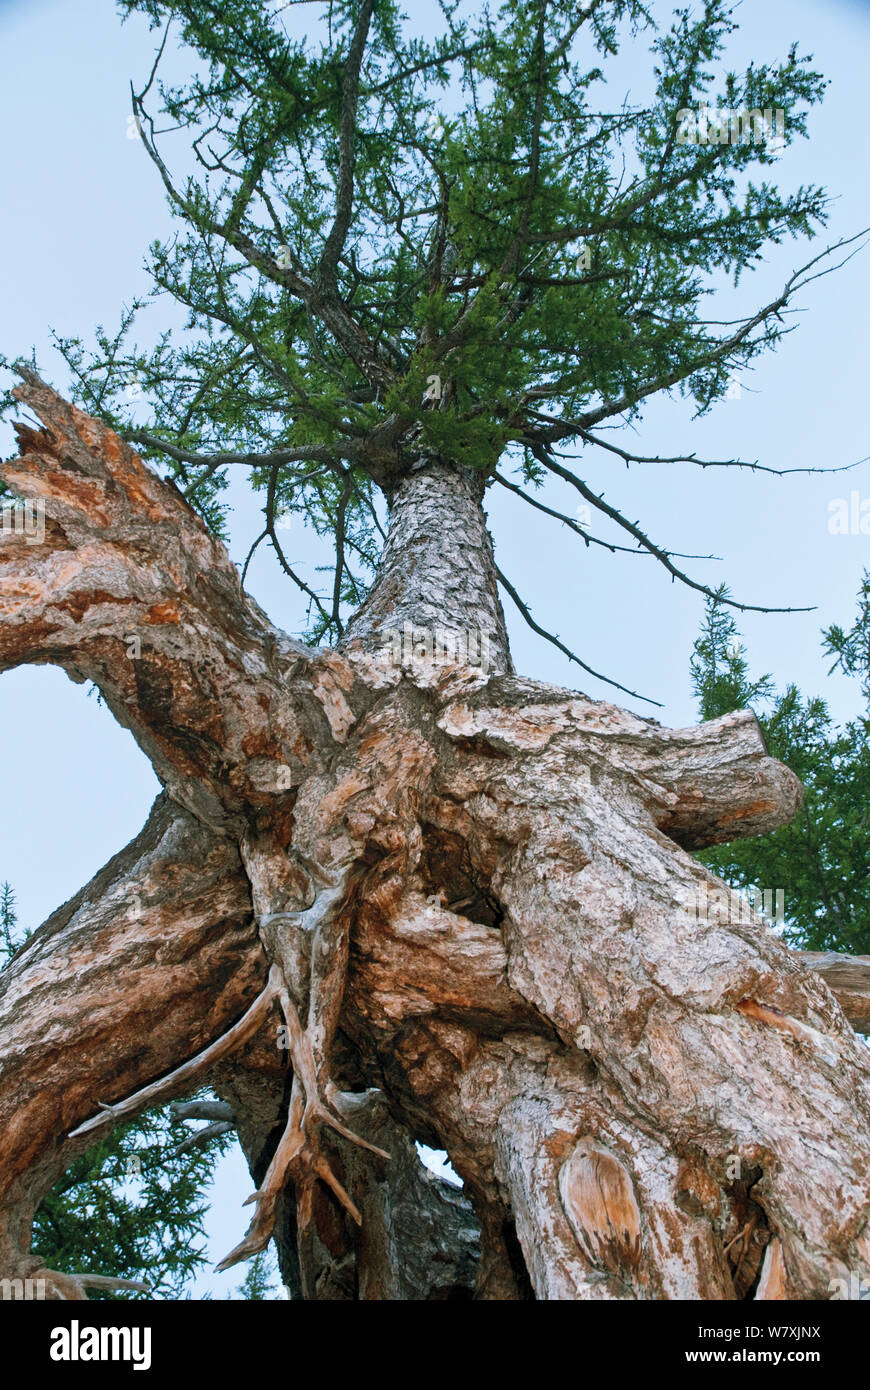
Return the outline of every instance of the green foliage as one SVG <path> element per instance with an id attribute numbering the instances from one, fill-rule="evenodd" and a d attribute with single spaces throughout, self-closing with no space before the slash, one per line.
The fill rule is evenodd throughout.
<path id="1" fill-rule="evenodd" d="M 273 1300 L 278 1296 L 276 1281 L 278 1276 L 271 1246 L 256 1255 L 248 1262 L 244 1279 L 235 1292 L 240 1299 L 259 1301 Z"/>
<path id="2" fill-rule="evenodd" d="M 748 678 L 748 665 L 733 614 L 721 605 L 728 591 L 721 585 L 715 599 L 707 599 L 701 632 L 695 643 L 690 668 L 694 691 L 699 700 L 699 714 L 705 721 L 739 708 L 753 708 L 773 695 L 773 680 L 768 674 L 753 682 Z"/>
<path id="3" fill-rule="evenodd" d="M 17 915 L 14 891 L 8 881 L 4 881 L 0 887 L 0 968 L 14 953 L 26 938 L 26 933 L 19 938 Z"/>
<path id="4" fill-rule="evenodd" d="M 847 675 L 859 679 L 864 700 L 870 709 L 870 575 L 865 571 L 858 597 L 858 612 L 855 623 L 847 633 L 834 624 L 825 634 L 825 651 L 836 658 L 830 671 L 838 669 Z"/>
<path id="5" fill-rule="evenodd" d="M 341 632 L 342 612 L 362 599 L 381 545 L 371 486 L 413 450 L 430 448 L 489 473 L 506 450 L 528 483 L 542 480 L 529 443 L 585 437 L 582 423 L 602 410 L 629 419 L 659 390 L 688 393 L 702 412 L 724 394 L 731 373 L 777 342 L 784 324 L 767 311 L 720 339 L 705 301 L 714 288 L 759 263 L 770 244 L 814 234 L 825 218 L 825 194 L 815 187 L 780 193 L 769 177 L 780 154 L 764 143 L 690 144 L 678 141 L 679 111 L 701 105 L 783 110 L 786 144 L 806 133 L 806 116 L 827 85 L 792 44 L 778 60 L 731 72 L 723 55 L 735 25 L 729 0 L 676 10 L 665 27 L 640 0 L 617 0 L 581 7 L 573 0 L 515 0 L 491 7 L 436 0 L 403 14 L 392 0 L 367 0 L 281 6 L 270 0 L 118 0 L 121 16 L 141 15 L 188 54 L 187 81 L 165 84 L 156 67 L 136 104 L 143 141 L 163 182 L 178 229 L 148 254 L 154 299 L 167 295 L 187 311 L 183 334 L 163 333 L 148 351 L 130 343 L 141 303 L 124 310 L 117 335 L 98 328 L 94 348 L 75 338 L 58 338 L 81 405 L 128 433 L 173 479 L 216 531 L 222 529 L 227 452 L 236 460 L 294 449 L 300 457 L 250 467 L 269 522 L 286 505 L 336 544 L 337 573 L 327 603 L 309 593 L 314 638 Z M 607 84 L 608 65 L 624 41 L 651 49 L 652 91 L 646 106 L 629 106 Z M 186 134 L 187 161 L 172 138 L 173 170 L 159 130 Z M 430 375 L 444 380 L 440 399 L 422 404 Z M 351 61 L 363 38 L 358 84 Z"/>
<path id="6" fill-rule="evenodd" d="M 756 710 L 770 753 L 791 767 L 805 786 L 805 805 L 794 822 L 769 835 L 708 850 L 698 857 L 734 887 L 784 890 L 787 939 L 808 949 L 870 954 L 870 653 L 870 580 L 866 574 L 860 590 L 857 619 L 848 633 L 835 626 L 824 634 L 824 650 L 835 656 L 835 666 L 859 681 L 866 710 L 842 727 L 835 726 L 824 699 L 804 696 L 793 684 L 777 695 L 769 675 L 752 682 L 734 621 L 715 601 L 708 601 L 702 631 L 696 643 L 690 671 L 701 714 L 706 720 L 746 706 Z"/>
<path id="7" fill-rule="evenodd" d="M 126 1291 L 89 1290 L 89 1297 L 115 1299 L 180 1298 L 187 1283 L 205 1263 L 203 1218 L 208 1209 L 204 1196 L 218 1158 L 230 1141 L 223 1136 L 178 1155 L 177 1148 L 190 1130 L 170 1120 L 167 1110 L 163 1109 L 144 1113 L 97 1143 L 70 1166 L 44 1199 L 34 1221 L 33 1249 L 52 1267 L 71 1273 L 89 1272 L 139 1280 L 150 1285 L 151 1294 Z"/>

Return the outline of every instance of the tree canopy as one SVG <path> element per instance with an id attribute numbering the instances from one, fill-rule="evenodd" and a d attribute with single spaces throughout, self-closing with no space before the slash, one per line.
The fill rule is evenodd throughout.
<path id="1" fill-rule="evenodd" d="M 77 338 L 59 338 L 82 407 L 108 421 L 164 468 L 217 530 L 228 467 L 243 466 L 264 498 L 264 530 L 287 574 L 308 597 L 309 638 L 334 640 L 365 593 L 383 538 L 377 490 L 388 496 L 424 449 L 480 471 L 487 486 L 504 486 L 572 528 L 584 543 L 653 557 L 675 577 L 710 595 L 673 552 L 587 486 L 577 451 L 602 449 L 623 462 L 659 462 L 622 447 L 598 427 L 633 421 L 656 392 L 682 392 L 703 412 L 725 394 L 731 373 L 780 341 L 794 293 L 835 264 L 828 251 L 813 257 L 766 303 L 742 317 L 710 316 L 707 303 L 784 239 L 813 237 L 825 221 L 826 195 L 814 186 L 783 193 L 773 181 L 782 151 L 801 135 L 827 83 L 794 45 L 740 73 L 724 64 L 737 8 L 723 0 L 676 11 L 665 26 L 639 0 L 521 0 L 493 7 L 443 0 L 405 15 L 393 0 L 312 0 L 283 6 L 262 0 L 120 0 L 121 15 L 144 14 L 160 36 L 154 68 L 132 98 L 139 133 L 165 187 L 178 230 L 150 250 L 154 295 L 168 295 L 188 313 L 181 337 L 167 330 L 149 350 L 134 346 L 138 303 L 125 310 L 117 333 L 99 330 L 93 348 Z M 282 512 L 299 513 L 335 546 L 332 581 L 317 590 L 292 569 L 278 535 Z M 608 73 L 624 41 L 650 45 L 653 70 L 649 98 L 642 106 L 614 101 Z M 782 137 L 741 117 L 705 141 L 684 140 L 685 112 L 705 107 L 746 115 L 777 112 Z M 578 493 L 581 520 L 549 507 L 535 494 L 547 478 L 559 478 Z M 160 61 L 171 41 L 189 53 L 192 76 L 180 85 L 162 81 Z M 130 382 L 147 405 L 147 425 L 131 422 Z M 595 534 L 591 517 L 622 530 L 624 546 Z M 677 453 L 670 460 L 708 467 L 738 463 Z M 539 633 L 515 585 L 500 574 L 505 589 Z"/>

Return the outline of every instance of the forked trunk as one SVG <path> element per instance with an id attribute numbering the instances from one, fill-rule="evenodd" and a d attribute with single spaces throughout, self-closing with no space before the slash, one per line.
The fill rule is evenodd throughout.
<path id="1" fill-rule="evenodd" d="M 48 430 L 22 430 L 22 456 L 3 471 L 23 496 L 45 498 L 51 523 L 41 545 L 0 538 L 0 667 L 49 660 L 97 681 L 168 787 L 140 838 L 30 940 L 0 977 L 0 1276 L 33 1275 L 28 1226 L 42 1193 L 96 1130 L 147 1105 L 210 1083 L 230 1105 L 258 1190 L 250 1231 L 227 1262 L 247 1256 L 276 1234 L 287 1284 L 315 1298 L 478 1298 L 609 1299 L 829 1298 L 836 1280 L 870 1275 L 870 1062 L 831 990 L 765 923 L 693 860 L 688 850 L 786 823 L 801 803 L 797 779 L 767 755 L 754 717 L 746 712 L 674 732 L 606 703 L 513 675 L 478 486 L 445 463 L 426 459 L 397 489 L 380 576 L 337 652 L 311 652 L 277 633 L 240 589 L 232 567 L 189 510 L 113 436 L 30 378 L 23 394 Z M 472 1205 L 421 1171 L 410 1139 L 446 1149 Z M 865 973 L 853 962 L 842 996 L 856 1021 L 866 1020 Z M 56 1297 L 80 1297 L 81 1284 L 49 1273 Z M 124 652 L 130 633 L 142 635 L 139 659 Z"/>

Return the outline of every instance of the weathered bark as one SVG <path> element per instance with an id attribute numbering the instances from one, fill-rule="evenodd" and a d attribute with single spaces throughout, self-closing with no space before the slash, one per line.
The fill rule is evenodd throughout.
<path id="1" fill-rule="evenodd" d="M 153 762 L 168 791 L 139 840 L 31 940 L 0 978 L 0 1144 L 8 1157 L 0 1187 L 0 1273 L 29 1271 L 28 1227 L 38 1199 L 76 1148 L 116 1116 L 211 1081 L 231 1109 L 258 1188 L 250 1231 L 226 1262 L 247 1256 L 276 1234 L 286 1280 L 309 1297 L 457 1297 L 477 1265 L 477 1297 L 583 1299 L 827 1297 L 831 1278 L 867 1274 L 870 1263 L 870 1061 L 824 979 L 729 895 L 686 851 L 786 823 L 801 802 L 797 779 L 767 755 L 754 717 L 742 712 L 694 729 L 671 731 L 605 703 L 512 675 L 479 496 L 467 477 L 428 459 L 398 485 L 380 578 L 338 652 L 311 652 L 279 634 L 241 590 L 229 560 L 186 505 L 109 432 L 30 379 L 22 394 L 47 427 L 21 430 L 22 454 L 3 474 L 24 496 L 45 498 L 50 523 L 42 545 L 0 536 L 0 667 L 49 660 L 96 681 Z M 424 648 L 398 660 L 387 635 L 403 626 L 487 631 L 491 663 L 444 659 Z M 481 1255 L 465 1205 L 421 1175 L 411 1137 L 446 1148 L 474 1206 Z M 854 966 L 843 991 L 852 1019 L 866 1018 Z M 138 892 L 135 919 L 120 906 Z"/>
<path id="2" fill-rule="evenodd" d="M 498 595 L 492 545 L 481 507 L 482 494 L 481 475 L 471 476 L 434 459 L 422 458 L 413 473 L 400 484 L 391 500 L 389 530 L 375 586 L 350 623 L 341 647 L 349 653 L 382 650 L 394 634 L 404 634 L 406 624 L 431 636 L 439 628 L 464 636 L 467 651 L 469 637 L 480 666 L 481 647 L 488 671 L 502 673 L 512 670 L 503 613 Z"/>
<path id="3" fill-rule="evenodd" d="M 831 952 L 801 952 L 801 959 L 808 968 L 818 973 L 836 996 L 846 1016 L 853 1027 L 859 1033 L 870 1034 L 870 956 L 846 956 Z"/>
<path id="4" fill-rule="evenodd" d="M 162 795 L 141 834 L 71 900 L 50 917 L 0 975 L 0 1152 L 0 1267 L 14 1278 L 26 1277 L 41 1261 L 29 1255 L 30 1225 L 41 1197 L 87 1142 L 66 1137 L 101 1102 L 112 1102 L 163 1072 L 221 1032 L 242 1009 L 265 975 L 265 961 L 259 946 L 247 887 L 236 847 Z"/>

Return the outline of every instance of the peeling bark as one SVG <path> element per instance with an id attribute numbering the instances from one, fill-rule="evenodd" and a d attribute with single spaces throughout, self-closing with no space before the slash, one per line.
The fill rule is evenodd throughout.
<path id="1" fill-rule="evenodd" d="M 870 1034 L 870 956 L 846 956 L 831 952 L 800 952 L 800 958 L 806 967 L 814 971 L 821 977 L 836 996 L 848 1020 L 858 1033 Z"/>
<path id="2" fill-rule="evenodd" d="M 610 705 L 512 674 L 479 491 L 446 461 L 426 459 L 395 487 L 391 531 L 377 584 L 337 652 L 307 650 L 277 631 L 241 589 L 231 562 L 179 496 L 108 431 L 29 376 L 21 394 L 46 426 L 20 429 L 22 454 L 2 474 L 23 496 L 44 498 L 49 522 L 42 544 L 0 535 L 0 668 L 48 660 L 96 681 L 167 787 L 142 835 L 27 943 L 0 979 L 0 1274 L 30 1273 L 29 1225 L 40 1196 L 89 1135 L 149 1103 L 212 1083 L 231 1110 L 257 1186 L 251 1228 L 224 1264 L 249 1256 L 275 1234 L 286 1281 L 306 1298 L 408 1299 L 474 1295 L 486 1299 L 826 1298 L 832 1278 L 868 1275 L 870 1061 L 848 1022 L 867 1019 L 861 966 L 802 959 L 689 855 L 688 850 L 786 824 L 801 803 L 798 780 L 768 754 L 748 712 L 675 732 Z M 405 624 L 489 631 L 491 666 L 421 648 L 398 660 L 389 633 Z M 451 1194 L 422 1173 L 411 1139 L 447 1149 L 467 1196 Z M 58 1273 L 55 1296 L 78 1297 Z"/>

